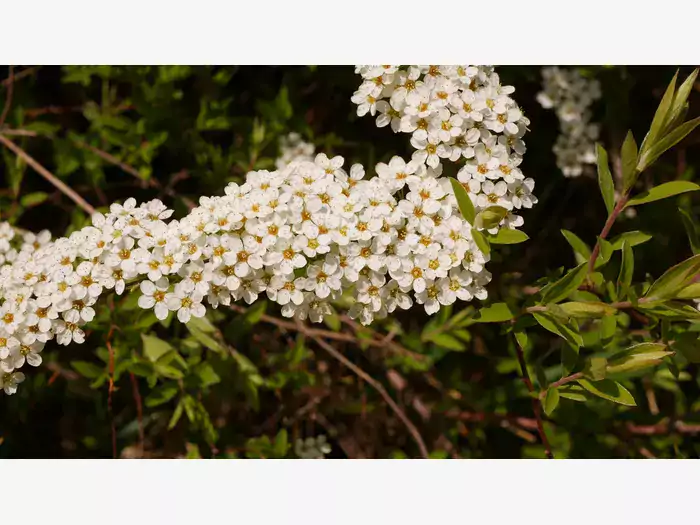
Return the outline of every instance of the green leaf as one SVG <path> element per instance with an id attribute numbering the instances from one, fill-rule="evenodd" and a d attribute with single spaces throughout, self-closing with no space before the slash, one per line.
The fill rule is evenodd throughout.
<path id="1" fill-rule="evenodd" d="M 655 145 L 658 138 L 662 136 L 674 101 L 675 89 L 678 74 L 677 70 L 668 86 L 666 91 L 656 111 L 648 133 L 643 142 L 641 147 L 642 153 Z"/>
<path id="2" fill-rule="evenodd" d="M 490 229 L 496 227 L 506 217 L 508 210 L 500 206 L 492 206 L 479 212 L 476 216 L 474 222 L 474 227 L 478 229 Z"/>
<path id="3" fill-rule="evenodd" d="M 44 192 L 35 192 L 24 195 L 20 200 L 20 204 L 24 207 L 31 207 L 36 206 L 42 203 L 48 198 L 48 194 Z"/>
<path id="4" fill-rule="evenodd" d="M 452 177 L 449 177 L 460 211 L 463 217 L 469 224 L 474 225 L 474 222 L 476 214 L 474 206 L 467 191 L 461 183 L 456 179 Z"/>
<path id="5" fill-rule="evenodd" d="M 222 380 L 219 376 L 214 370 L 211 364 L 206 362 L 202 362 L 195 368 L 194 372 L 201 381 L 201 386 L 204 388 L 211 386 L 220 382 Z"/>
<path id="6" fill-rule="evenodd" d="M 679 211 L 681 214 L 681 218 L 685 228 L 693 254 L 700 254 L 700 233 L 698 230 L 697 222 L 693 220 L 689 213 L 679 207 Z"/>
<path id="7" fill-rule="evenodd" d="M 183 413 L 184 403 L 182 399 L 181 399 L 176 407 L 170 420 L 168 426 L 168 430 L 172 430 L 177 424 Z"/>
<path id="8" fill-rule="evenodd" d="M 639 170 L 637 168 L 637 146 L 631 131 L 628 132 L 621 148 L 622 173 L 623 177 L 623 193 L 627 193 L 634 185 L 637 179 Z"/>
<path id="9" fill-rule="evenodd" d="M 579 287 L 583 282 L 586 276 L 587 270 L 587 263 L 584 262 L 564 275 L 561 279 L 542 288 L 541 292 L 542 296 L 541 303 L 556 303 L 564 299 Z"/>
<path id="10" fill-rule="evenodd" d="M 488 239 L 491 244 L 516 244 L 521 243 L 528 240 L 529 238 L 525 233 L 519 230 L 512 229 L 506 228 L 501 228 L 496 235 L 490 235 Z"/>
<path id="11" fill-rule="evenodd" d="M 208 334 L 190 325 L 189 321 L 186 325 L 189 331 L 195 339 L 205 347 L 215 352 L 224 353 L 225 351 L 224 347 L 216 340 Z"/>
<path id="12" fill-rule="evenodd" d="M 625 242 L 631 247 L 633 247 L 644 243 L 653 238 L 651 235 L 644 232 L 635 230 L 635 231 L 624 232 L 610 240 L 613 250 L 620 250 Z"/>
<path id="13" fill-rule="evenodd" d="M 613 374 L 624 373 L 656 366 L 666 357 L 675 353 L 667 350 L 667 346 L 662 343 L 654 343 L 648 342 L 635 345 L 616 355 L 609 361 L 607 369 L 607 374 Z"/>
<path id="14" fill-rule="evenodd" d="M 258 323 L 262 318 L 266 310 L 267 302 L 263 300 L 259 300 L 254 303 L 254 305 L 249 308 L 243 316 L 243 319 L 250 325 L 254 325 Z"/>
<path id="15" fill-rule="evenodd" d="M 664 137 L 657 141 L 657 143 L 642 155 L 640 157 L 637 167 L 637 171 L 643 171 L 653 164 L 661 155 L 682 140 L 700 124 L 700 116 L 678 126 Z"/>
<path id="16" fill-rule="evenodd" d="M 583 371 L 584 375 L 589 379 L 596 382 L 605 379 L 607 368 L 607 359 L 604 357 L 591 357 L 586 363 L 585 367 Z"/>
<path id="17" fill-rule="evenodd" d="M 518 345 L 523 349 L 527 348 L 528 342 L 528 337 L 526 332 L 524 331 L 515 331 L 514 334 Z"/>
<path id="18" fill-rule="evenodd" d="M 672 320 L 700 320 L 700 311 L 690 306 L 676 301 L 662 302 L 657 301 L 652 303 L 639 303 L 636 307 L 644 312 L 655 317 Z"/>
<path id="19" fill-rule="evenodd" d="M 678 350 L 690 363 L 700 363 L 700 340 L 698 337 L 697 333 L 689 332 L 685 332 L 678 335 L 675 339 L 671 346 L 674 350 Z"/>
<path id="20" fill-rule="evenodd" d="M 148 407 L 155 407 L 163 404 L 174 398 L 179 391 L 178 385 L 167 384 L 156 388 L 151 391 L 145 400 L 145 405 Z"/>
<path id="21" fill-rule="evenodd" d="M 624 298 L 632 282 L 634 270 L 634 256 L 632 248 L 625 242 L 623 242 L 621 266 L 617 282 L 617 290 L 618 298 Z"/>
<path id="22" fill-rule="evenodd" d="M 100 376 L 105 373 L 104 368 L 92 363 L 84 361 L 71 361 L 70 363 L 72 368 L 76 370 L 80 374 L 85 377 L 89 379 L 94 379 Z"/>
<path id="23" fill-rule="evenodd" d="M 579 255 L 576 258 L 577 262 L 580 264 L 589 260 L 591 256 L 591 250 L 585 242 L 572 232 L 571 232 L 562 228 L 561 232 L 571 247 L 573 248 L 575 255 Z"/>
<path id="24" fill-rule="evenodd" d="M 585 402 L 588 398 L 585 394 L 585 390 L 579 386 L 571 384 L 559 388 L 559 393 L 561 397 L 567 399 L 580 402 Z"/>
<path id="25" fill-rule="evenodd" d="M 578 348 L 584 344 L 580 334 L 570 326 L 546 314 L 534 313 L 532 315 L 541 326 L 547 330 L 563 338 Z"/>
<path id="26" fill-rule="evenodd" d="M 598 257 L 593 268 L 597 269 L 605 265 L 610 259 L 614 251 L 611 243 L 606 240 L 599 237 L 597 242 L 600 244 L 600 248 Z"/>
<path id="27" fill-rule="evenodd" d="M 694 283 L 684 288 L 679 292 L 674 296 L 679 299 L 696 299 L 700 298 L 700 282 Z"/>
<path id="28" fill-rule="evenodd" d="M 640 194 L 629 200 L 625 207 L 635 206 L 656 201 L 684 193 L 700 189 L 700 186 L 692 182 L 679 180 L 662 184 Z"/>
<path id="29" fill-rule="evenodd" d="M 560 399 L 559 391 L 555 388 L 548 388 L 545 399 L 543 405 L 544 411 L 547 416 L 550 416 L 558 406 Z"/>
<path id="30" fill-rule="evenodd" d="M 445 333 L 441 333 L 435 335 L 430 338 L 430 341 L 436 344 L 449 350 L 460 351 L 465 350 L 465 344 L 453 336 Z"/>
<path id="31" fill-rule="evenodd" d="M 489 243 L 484 234 L 474 228 L 471 232 L 474 241 L 481 252 L 486 255 L 490 254 L 490 247 Z"/>
<path id="32" fill-rule="evenodd" d="M 648 300 L 659 300 L 673 297 L 684 288 L 692 283 L 693 278 L 700 272 L 700 255 L 696 255 L 679 264 L 666 271 L 662 276 L 653 283 L 645 295 Z"/>
<path id="33" fill-rule="evenodd" d="M 517 312 L 511 309 L 511 307 L 505 303 L 501 302 L 502 303 L 495 303 L 479 310 L 474 318 L 475 321 L 484 323 L 489 322 L 501 322 L 508 321 L 514 318 Z"/>
<path id="34" fill-rule="evenodd" d="M 160 357 L 173 350 L 173 347 L 168 343 L 154 336 L 144 334 L 140 334 L 142 339 L 144 355 L 152 362 L 156 362 Z"/>
<path id="35" fill-rule="evenodd" d="M 636 406 L 636 402 L 630 392 L 619 383 L 608 379 L 604 379 L 593 383 L 584 379 L 578 380 L 578 382 L 582 387 L 592 394 L 610 401 L 627 406 Z"/>
<path id="36" fill-rule="evenodd" d="M 278 433 L 275 439 L 274 444 L 274 452 L 277 458 L 284 458 L 289 450 L 288 435 L 286 429 L 281 429 Z"/>
<path id="37" fill-rule="evenodd" d="M 699 71 L 695 69 L 682 84 L 678 90 L 674 98 L 671 110 L 666 121 L 664 132 L 666 133 L 677 126 L 678 122 L 680 122 L 688 108 L 687 100 L 696 80 Z"/>
<path id="38" fill-rule="evenodd" d="M 608 214 L 612 213 L 615 204 L 614 187 L 614 183 L 609 166 L 607 152 L 600 144 L 596 144 L 597 158 L 598 180 L 601 192 Z"/>
<path id="39" fill-rule="evenodd" d="M 562 303 L 559 305 L 570 317 L 583 318 L 598 318 L 616 314 L 616 309 L 605 303 L 592 301 L 588 302 L 573 301 L 571 302 Z"/>
<path id="40" fill-rule="evenodd" d="M 324 316 L 323 321 L 326 326 L 330 329 L 335 332 L 339 332 L 341 329 L 341 323 L 340 318 L 334 310 L 331 314 Z"/>

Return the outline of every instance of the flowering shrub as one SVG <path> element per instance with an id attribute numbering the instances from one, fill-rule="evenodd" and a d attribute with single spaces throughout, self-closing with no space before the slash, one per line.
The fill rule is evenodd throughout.
<path id="1" fill-rule="evenodd" d="M 523 215 L 537 217 L 534 181 L 520 170 L 526 151 L 523 137 L 532 125 L 492 66 L 357 66 L 346 82 L 358 117 L 369 115 L 379 131 L 374 146 L 401 139 L 380 161 L 344 150 L 342 156 L 331 153 L 344 140 L 291 126 L 293 81 L 268 100 L 259 99 L 254 117 L 239 117 L 231 111 L 232 97 L 202 98 L 192 129 L 179 140 L 164 110 L 160 121 L 139 114 L 185 97 L 178 86 L 194 73 L 188 68 L 155 68 L 157 90 L 140 85 L 130 101 L 118 101 L 115 90 L 100 109 L 88 101 L 82 111 L 90 126 L 86 135 L 59 136 L 52 126 L 22 121 L 30 111 L 11 115 L 12 126 L 0 124 L 9 199 L 0 227 L 0 388 L 36 404 L 59 376 L 75 386 L 85 376 L 96 390 L 106 384 L 109 431 L 91 445 L 110 444 L 114 455 L 129 434 L 117 434 L 120 378 L 129 375 L 136 413 L 130 430 L 139 450 L 121 453 L 144 456 L 165 429 L 193 432 L 217 457 L 229 441 L 248 457 L 320 457 L 341 450 L 350 457 L 364 457 L 373 446 L 347 440 L 347 432 L 336 426 L 341 414 L 319 408 L 347 388 L 314 353 L 324 352 L 375 393 L 412 443 L 403 446 L 425 457 L 466 454 L 455 447 L 466 423 L 497 421 L 539 448 L 532 455 L 564 456 L 577 453 L 559 437 L 554 415 L 609 402 L 625 408 L 639 404 L 632 385 L 682 378 L 695 362 L 699 256 L 666 262 L 658 271 L 635 271 L 635 255 L 653 236 L 634 230 L 608 238 L 618 216 L 640 206 L 699 189 L 686 178 L 654 185 L 649 177 L 662 154 L 692 132 L 698 120 L 683 121 L 695 74 L 679 87 L 672 81 L 639 148 L 630 131 L 619 152 L 597 145 L 590 104 L 603 94 L 596 80 L 556 68 L 543 71 L 545 86 L 537 101 L 556 108 L 566 140 L 555 146 L 557 162 L 566 176 L 581 174 L 584 164 L 596 163 L 606 214 L 592 247 L 570 230 L 561 230 L 578 266 L 541 273 L 523 252 L 557 223 L 546 220 L 531 241 L 523 231 Z M 284 398 L 301 389 L 309 401 L 281 419 L 286 406 L 241 442 L 228 434 L 232 398 L 224 388 L 243 396 L 241 414 Z M 65 238 L 19 229 L 17 219 L 63 195 L 79 204 Z M 175 188 L 192 177 L 183 171 L 166 180 L 153 175 L 152 160 L 173 143 L 207 166 L 189 188 L 194 200 Z M 64 68 L 64 82 L 89 86 L 97 78 L 106 86 L 132 82 L 136 69 Z M 99 191 L 107 165 L 133 176 L 135 187 L 112 204 Z M 25 151 L 25 141 L 43 135 L 55 143 L 56 177 Z M 96 210 L 62 181 L 82 167 L 91 178 L 102 206 Z M 345 354 L 354 348 L 387 366 L 386 379 L 403 403 Z M 474 375 L 454 359 L 468 348 L 483 356 L 484 345 L 493 345 L 495 364 Z M 28 165 L 59 190 L 56 198 L 43 191 L 19 197 Z M 436 413 L 458 425 L 433 437 L 430 446 L 404 409 L 408 403 L 433 435 Z M 527 423 L 500 416 L 495 404 L 530 400 Z M 211 134 L 246 126 L 250 136 L 222 149 Z M 485 375 L 518 372 L 523 380 L 516 389 L 508 379 L 491 391 L 480 383 Z M 407 386 L 407 376 L 420 378 L 441 394 L 427 405 L 418 389 Z M 202 69 L 210 86 L 227 86 L 231 71 Z M 324 431 L 295 429 L 293 452 L 285 429 L 308 417 Z M 681 213 L 693 251 L 699 248 L 692 210 Z M 358 120 L 344 132 L 371 135 L 375 131 Z M 65 150 L 68 141 L 85 155 L 81 162 Z M 502 270 L 510 262 L 523 264 L 520 274 Z M 362 393 L 360 408 L 343 410 L 375 411 Z M 274 326 L 278 335 L 257 328 L 263 323 Z M 199 454 L 197 446 L 187 445 L 188 457 Z M 462 399 L 482 407 L 466 411 Z M 25 376 L 25 363 L 39 370 Z"/>

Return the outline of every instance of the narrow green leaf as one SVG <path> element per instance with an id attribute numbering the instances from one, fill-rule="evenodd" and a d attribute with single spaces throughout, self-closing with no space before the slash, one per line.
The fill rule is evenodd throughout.
<path id="1" fill-rule="evenodd" d="M 610 259 L 614 251 L 612 244 L 608 241 L 599 237 L 598 240 L 600 247 L 599 254 L 594 266 L 597 269 L 605 265 Z"/>
<path id="2" fill-rule="evenodd" d="M 545 399 L 543 405 L 544 411 L 547 416 L 550 416 L 558 406 L 560 399 L 559 391 L 555 388 L 548 388 Z"/>
<path id="3" fill-rule="evenodd" d="M 496 235 L 492 235 L 488 236 L 488 239 L 491 244 L 516 244 L 521 243 L 528 240 L 529 238 L 525 233 L 519 230 L 512 229 L 506 228 L 501 228 Z"/>
<path id="4" fill-rule="evenodd" d="M 105 369 L 93 363 L 88 362 L 84 361 L 71 361 L 70 363 L 72 368 L 76 370 L 80 374 L 85 377 L 89 379 L 94 379 L 100 376 L 105 373 Z"/>
<path id="5" fill-rule="evenodd" d="M 474 222 L 474 227 L 478 229 L 490 229 L 496 227 L 505 218 L 508 213 L 507 209 L 500 206 L 492 206 L 479 212 L 476 216 Z"/>
<path id="6" fill-rule="evenodd" d="M 666 133 L 671 130 L 673 125 L 677 122 L 686 108 L 687 110 L 687 101 L 690 93 L 695 83 L 698 73 L 698 69 L 695 69 L 682 84 L 677 91 L 674 97 L 673 103 L 666 122 L 664 132 Z"/>
<path id="7" fill-rule="evenodd" d="M 246 312 L 243 316 L 243 318 L 248 324 L 253 325 L 257 324 L 265 313 L 267 304 L 267 302 L 263 300 L 257 300 Z"/>
<path id="8" fill-rule="evenodd" d="M 184 403 L 182 399 L 181 399 L 176 407 L 170 420 L 168 426 L 168 430 L 172 430 L 177 424 L 182 415 L 184 407 Z"/>
<path id="9" fill-rule="evenodd" d="M 481 232 L 473 228 L 471 232 L 474 241 L 481 252 L 486 255 L 490 254 L 490 246 L 488 241 L 482 232 Z"/>
<path id="10" fill-rule="evenodd" d="M 630 247 L 633 247 L 644 243 L 653 238 L 651 235 L 644 232 L 635 230 L 635 231 L 624 232 L 610 240 L 613 250 L 618 250 L 622 249 L 622 245 L 625 241 Z"/>
<path id="11" fill-rule="evenodd" d="M 700 255 L 696 255 L 669 269 L 658 279 L 653 283 L 645 295 L 648 300 L 659 300 L 673 297 L 685 287 L 691 284 L 692 280 L 700 271 Z"/>
<path id="12" fill-rule="evenodd" d="M 696 299 L 700 298 L 700 282 L 691 284 L 684 288 L 676 294 L 675 298 L 682 299 Z"/>
<path id="13" fill-rule="evenodd" d="M 652 147 L 641 156 L 638 163 L 637 168 L 639 172 L 643 171 L 653 164 L 661 155 L 682 140 L 700 124 L 700 116 L 678 126 L 661 139 Z"/>
<path id="14" fill-rule="evenodd" d="M 604 379 L 593 383 L 584 379 L 577 381 L 582 387 L 592 394 L 610 401 L 627 406 L 636 406 L 636 402 L 630 392 L 623 386 L 619 383 L 608 379 Z"/>
<path id="15" fill-rule="evenodd" d="M 629 189 L 633 187 L 637 179 L 639 171 L 637 168 L 637 146 L 631 131 L 628 132 L 621 148 L 622 173 L 623 177 L 623 193 L 627 193 Z"/>
<path id="16" fill-rule="evenodd" d="M 574 251 L 575 256 L 578 255 L 576 259 L 579 264 L 589 260 L 591 255 L 591 250 L 585 242 L 572 232 L 564 229 L 560 231 Z"/>
<path id="17" fill-rule="evenodd" d="M 642 144 L 641 151 L 643 152 L 654 146 L 659 138 L 662 136 L 674 101 L 676 83 L 678 75 L 677 70 L 668 86 L 666 91 L 656 111 L 648 133 Z"/>
<path id="18" fill-rule="evenodd" d="M 636 306 L 645 313 L 658 318 L 672 320 L 700 320 L 700 311 L 693 307 L 676 301 L 669 301 L 665 302 L 659 301 L 651 303 L 640 303 Z"/>
<path id="19" fill-rule="evenodd" d="M 570 317 L 583 318 L 598 318 L 610 315 L 614 315 L 616 313 L 616 309 L 605 303 L 599 302 L 587 302 L 573 301 L 571 302 L 562 303 L 559 305 Z"/>
<path id="20" fill-rule="evenodd" d="M 608 363 L 606 357 L 591 357 L 586 363 L 583 373 L 589 379 L 596 382 L 605 379 L 607 368 Z"/>
<path id="21" fill-rule="evenodd" d="M 700 190 L 700 188 L 697 184 L 689 181 L 682 181 L 678 180 L 662 184 L 640 194 L 629 200 L 625 207 L 635 206 L 660 200 L 687 192 Z"/>
<path id="22" fill-rule="evenodd" d="M 534 313 L 532 315 L 541 326 L 547 330 L 563 338 L 578 348 L 583 345 L 583 341 L 581 335 L 570 326 L 546 314 Z"/>
<path id="23" fill-rule="evenodd" d="M 581 285 L 586 276 L 587 270 L 587 263 L 582 263 L 570 271 L 557 281 L 546 286 L 541 290 L 542 296 L 541 303 L 551 303 L 555 304 L 564 299 Z"/>
<path id="24" fill-rule="evenodd" d="M 673 355 L 675 352 L 667 350 L 667 346 L 662 343 L 654 343 L 648 342 L 635 345 L 616 355 L 609 361 L 607 368 L 607 374 L 619 374 L 656 366 L 661 363 L 664 358 Z"/>
<path id="25" fill-rule="evenodd" d="M 634 270 L 634 256 L 632 248 L 625 242 L 623 242 L 622 253 L 622 260 L 617 282 L 617 293 L 619 299 L 624 299 L 627 293 L 627 291 L 632 281 Z"/>
<path id="26" fill-rule="evenodd" d="M 173 398 L 179 391 L 178 385 L 166 384 L 152 390 L 145 399 L 145 405 L 148 407 L 155 407 L 164 404 Z"/>
<path id="27" fill-rule="evenodd" d="M 479 310 L 474 318 L 475 321 L 484 323 L 487 322 L 502 322 L 510 320 L 514 318 L 517 312 L 513 311 L 510 306 L 502 302 L 500 303 L 495 303 Z"/>
<path id="28" fill-rule="evenodd" d="M 696 221 L 694 221 L 688 212 L 680 208 L 679 210 L 689 241 L 693 254 L 700 254 L 700 232 Z"/>
<path id="29" fill-rule="evenodd" d="M 585 402 L 588 398 L 585 393 L 585 390 L 579 386 L 571 384 L 559 388 L 560 397 L 571 400 L 579 402 Z"/>
<path id="30" fill-rule="evenodd" d="M 46 192 L 34 192 L 24 195 L 20 200 L 20 204 L 25 207 L 31 207 L 36 206 L 44 202 L 49 196 Z"/>
<path id="31" fill-rule="evenodd" d="M 453 336 L 445 333 L 441 333 L 431 337 L 430 341 L 437 345 L 449 350 L 458 351 L 465 351 L 465 344 Z"/>
<path id="32" fill-rule="evenodd" d="M 607 152 L 600 144 L 596 144 L 597 158 L 598 180 L 601 192 L 608 214 L 612 213 L 615 204 L 614 187 L 614 183 L 609 166 Z"/>
<path id="33" fill-rule="evenodd" d="M 462 184 L 457 179 L 450 177 L 450 181 L 461 213 L 465 220 L 473 226 L 476 214 L 474 206 L 468 193 Z"/>
<path id="34" fill-rule="evenodd" d="M 145 334 L 141 334 L 141 339 L 142 337 L 144 355 L 152 362 L 156 362 L 160 357 L 173 350 L 173 347 L 165 341 L 153 336 Z"/>

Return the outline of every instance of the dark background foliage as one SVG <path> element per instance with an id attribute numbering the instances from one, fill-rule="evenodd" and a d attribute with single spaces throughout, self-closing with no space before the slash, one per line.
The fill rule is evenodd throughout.
<path id="1" fill-rule="evenodd" d="M 406 426 L 372 385 L 342 364 L 314 339 L 281 319 L 273 304 L 215 312 L 205 324 L 191 329 L 176 322 L 162 324 L 142 315 L 128 296 L 102 302 L 86 344 L 63 347 L 47 344 L 42 367 L 30 370 L 17 395 L 0 399 L 0 457 L 156 457 L 295 457 L 294 440 L 326 434 L 332 449 L 328 457 L 417 457 L 419 451 Z M 280 136 L 296 130 L 321 151 L 370 167 L 395 155 L 411 155 L 407 136 L 376 128 L 373 118 L 357 118 L 350 97 L 360 82 L 351 67 L 108 67 L 49 67 L 16 66 L 5 132 L 7 137 L 98 209 L 132 196 L 142 200 L 159 197 L 181 217 L 199 196 L 221 194 L 227 181 L 239 181 L 250 169 L 273 169 Z M 433 457 L 496 458 L 543 457 L 529 397 L 522 381 L 512 341 L 498 324 L 469 324 L 474 305 L 459 304 L 431 319 L 418 307 L 363 330 L 339 314 L 320 328 L 342 335 L 328 342 L 383 387 L 417 428 Z M 534 98 L 540 87 L 540 67 L 498 67 L 504 83 L 516 86 L 515 98 L 531 121 L 523 172 L 535 180 L 539 204 L 523 214 L 529 242 L 494 249 L 489 302 L 522 296 L 538 279 L 574 264 L 574 254 L 559 230 L 567 228 L 592 245 L 607 216 L 594 174 L 566 180 L 556 166 L 551 149 L 559 131 L 555 113 L 541 108 Z M 602 401 L 564 402 L 545 424 L 555 456 L 581 458 L 698 457 L 698 366 L 681 359 L 679 375 L 662 365 L 653 374 L 626 382 L 638 405 L 631 409 Z M 580 70 L 601 80 L 603 97 L 594 108 L 595 120 L 603 124 L 601 140 L 608 150 L 618 150 L 628 128 L 642 141 L 674 67 L 585 67 Z M 48 229 L 57 237 L 85 225 L 88 216 L 7 148 L 0 162 L 0 219 L 32 231 Z M 653 238 L 635 249 L 637 280 L 655 276 L 692 254 L 677 207 L 697 216 L 697 197 L 687 195 L 646 206 L 617 223 L 612 233 L 641 229 Z M 695 180 L 698 135 L 692 134 L 637 181 L 640 189 L 675 179 Z M 528 359 L 546 373 L 556 373 L 561 340 L 536 327 Z M 0 107 L 9 97 L 9 67 L 0 68 Z M 689 118 L 697 115 L 700 98 L 694 89 Z M 628 318 L 629 330 L 639 330 L 638 321 Z"/>

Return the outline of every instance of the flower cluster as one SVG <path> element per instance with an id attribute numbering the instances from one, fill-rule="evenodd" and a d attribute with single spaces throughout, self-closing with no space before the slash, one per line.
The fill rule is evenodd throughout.
<path id="1" fill-rule="evenodd" d="M 304 439 L 300 438 L 296 440 L 294 448 L 295 454 L 301 459 L 324 459 L 331 451 L 331 447 L 325 435 L 320 435 L 316 437 L 311 437 Z"/>
<path id="2" fill-rule="evenodd" d="M 351 99 L 358 105 L 357 115 L 378 115 L 376 122 L 379 127 L 391 125 L 392 131 L 411 134 L 410 142 L 415 149 L 412 158 L 412 165 L 424 164 L 439 172 L 443 161 L 464 163 L 456 176 L 470 194 L 477 211 L 493 206 L 500 206 L 511 212 L 522 207 L 528 208 L 538 201 L 532 194 L 534 180 L 525 178 L 519 167 L 526 147 L 522 139 L 530 122 L 509 95 L 514 92 L 513 86 L 502 86 L 498 75 L 490 66 L 381 66 L 366 65 L 355 67 L 364 80 Z M 510 212 L 501 225 L 515 227 L 523 224 L 522 218 Z"/>
<path id="3" fill-rule="evenodd" d="M 418 153 L 409 163 L 397 156 L 376 166 L 377 177 L 365 178 L 365 169 L 357 163 L 345 171 L 343 158 L 319 154 L 311 160 L 312 149 L 293 136 L 276 171 L 261 170 L 248 173 L 243 184 L 230 183 L 222 196 L 201 197 L 199 205 L 181 220 L 169 220 L 172 213 L 159 199 L 138 205 L 133 198 L 92 216 L 92 225 L 51 242 L 49 232 L 18 234 L 7 224 L 0 224 L 0 386 L 10 395 L 24 378 L 20 368 L 26 363 L 38 367 L 45 342 L 54 339 L 61 345 L 85 342 L 83 326 L 95 317 L 95 304 L 106 290 L 122 295 L 128 286 L 139 294 L 138 305 L 162 320 L 172 313 L 183 323 L 205 315 L 207 306 L 214 308 L 241 300 L 250 305 L 261 297 L 280 304 L 282 316 L 318 322 L 333 312 L 332 303 L 344 299 L 350 304 L 349 315 L 364 324 L 419 303 L 429 315 L 458 300 L 486 299 L 485 286 L 492 277 L 484 267 L 489 257 L 479 249 L 472 235 L 472 226 L 461 216 L 450 180 L 442 175 L 442 164 Z M 478 122 L 474 115 L 453 121 L 479 136 L 475 141 L 464 137 L 466 164 L 458 173 L 477 210 L 498 206 L 507 211 L 500 222 L 489 226 L 491 233 L 523 223 L 512 211 L 537 202 L 530 192 L 534 184 L 518 170 L 526 121 L 507 95 L 513 89 L 500 87 L 497 76 L 489 68 L 429 68 L 420 81 L 413 68 L 407 72 L 419 92 L 426 86 L 431 105 L 435 89 L 449 89 L 467 98 L 467 91 L 485 98 Z M 438 132 L 440 148 L 456 147 L 458 135 L 446 137 Z M 380 67 L 383 75 L 401 75 L 400 69 Z M 375 86 L 374 69 L 361 69 Z M 431 124 L 427 126 L 425 140 L 435 140 Z M 406 93 L 401 108 L 405 110 L 413 99 Z M 505 115 L 506 123 L 499 131 L 495 124 Z M 399 80 L 386 81 L 398 90 Z M 452 88 L 438 76 L 451 79 Z"/>
<path id="4" fill-rule="evenodd" d="M 312 161 L 314 156 L 315 148 L 313 144 L 304 141 L 299 133 L 293 132 L 281 138 L 279 146 L 280 154 L 275 163 L 277 169 L 283 169 L 292 162 L 303 160 Z"/>
<path id="5" fill-rule="evenodd" d="M 537 95 L 537 99 L 544 108 L 553 108 L 559 120 L 561 132 L 553 149 L 557 159 L 557 164 L 566 177 L 577 177 L 583 174 L 588 165 L 595 164 L 596 160 L 595 143 L 599 135 L 599 125 L 591 122 L 591 105 L 602 96 L 598 80 L 586 78 L 576 69 L 562 69 L 557 66 L 542 68 L 543 90 Z"/>

